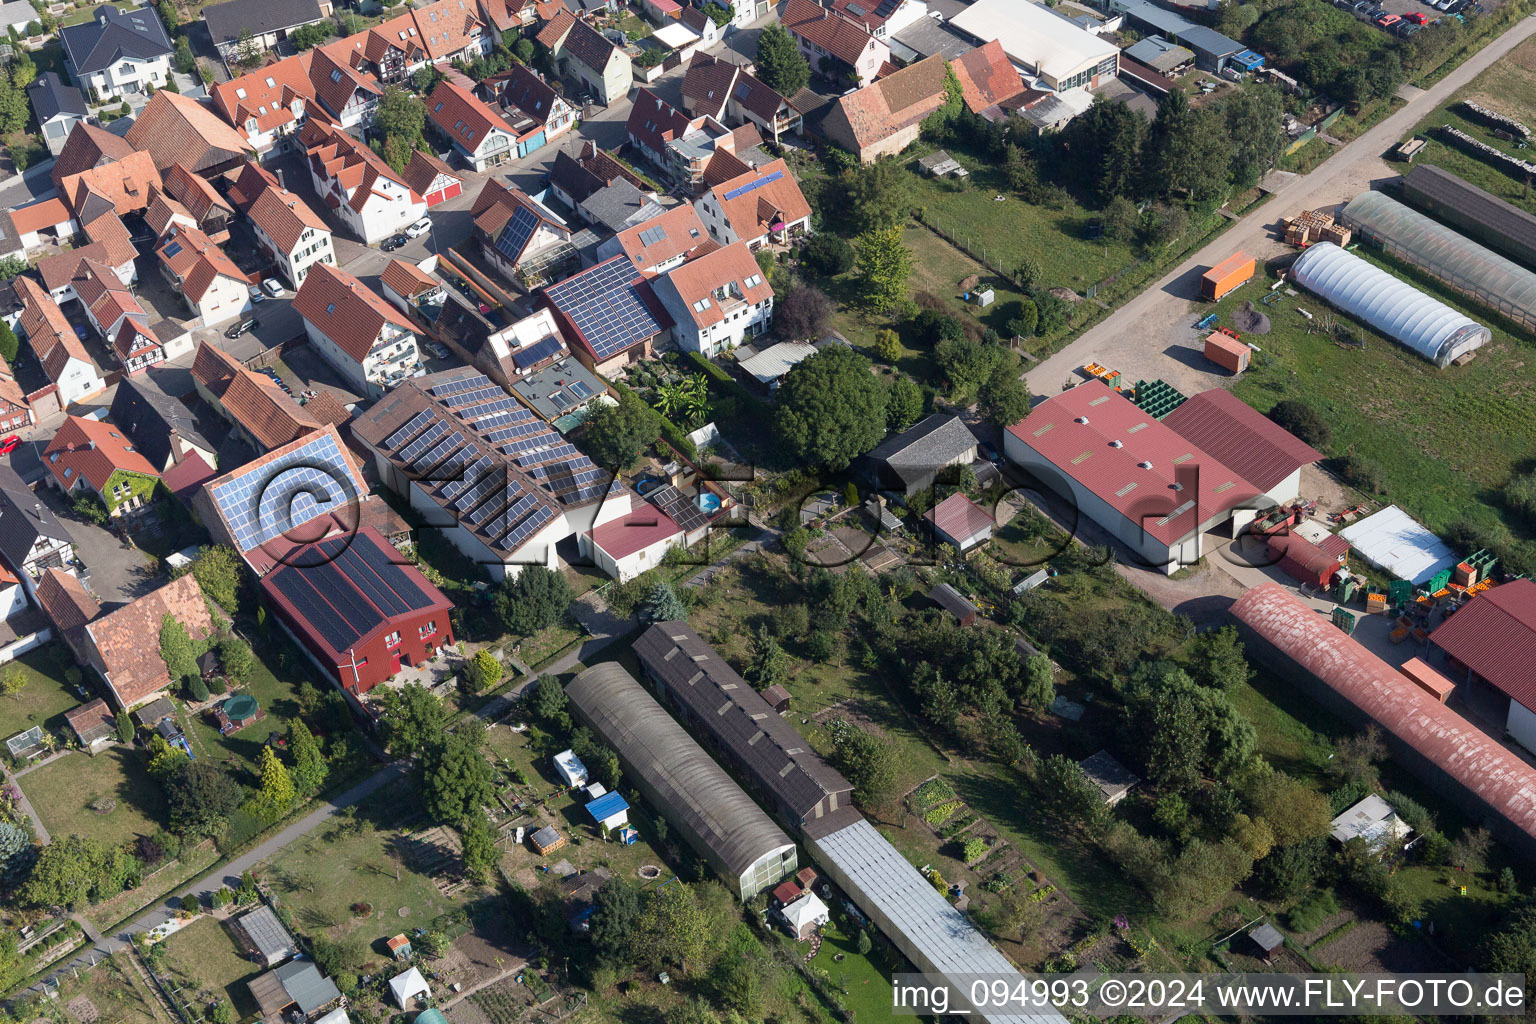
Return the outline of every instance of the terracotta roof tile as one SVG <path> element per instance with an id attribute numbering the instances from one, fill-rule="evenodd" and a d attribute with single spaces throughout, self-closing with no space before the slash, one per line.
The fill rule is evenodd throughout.
<path id="1" fill-rule="evenodd" d="M 650 272 L 652 268 L 696 248 L 709 237 L 693 206 L 683 202 L 659 216 L 618 233 L 616 237 L 622 250 L 643 273 Z"/>
<path id="2" fill-rule="evenodd" d="M 151 189 L 164 187 L 152 156 L 149 152 L 137 151 L 120 160 L 79 172 L 63 179 L 59 190 L 73 210 L 79 215 L 88 194 L 102 196 L 113 204 L 117 213 L 123 215 L 146 208 L 150 200 Z"/>
<path id="3" fill-rule="evenodd" d="M 226 82 L 213 85 L 210 89 L 214 106 L 229 123 L 244 131 L 248 121 L 254 120 L 259 132 L 269 132 L 298 119 L 294 112 L 295 101 L 300 101 L 300 115 L 310 109 L 316 98 L 315 85 L 309 80 L 313 51 L 306 51 Z"/>
<path id="4" fill-rule="evenodd" d="M 366 287 L 352 275 L 328 264 L 318 263 L 313 265 L 293 301 L 294 307 L 306 321 L 321 331 L 352 358 L 360 362 L 365 358 L 387 322 L 414 334 L 415 327 L 379 294 Z"/>
<path id="5" fill-rule="evenodd" d="M 199 302 L 213 284 L 221 277 L 236 280 L 243 286 L 248 283 L 248 278 L 228 256 L 201 231 L 195 228 L 177 228 L 157 252 L 159 259 L 182 283 L 182 290 L 191 301 Z"/>
<path id="6" fill-rule="evenodd" d="M 137 258 L 138 253 L 133 243 L 130 232 L 119 216 L 114 213 L 107 213 L 82 226 L 86 237 L 93 243 L 101 243 L 105 252 L 107 265 L 116 268 L 130 263 Z"/>
<path id="7" fill-rule="evenodd" d="M 87 628 L 90 640 L 106 670 L 105 675 L 121 706 L 129 709 L 172 683 L 168 667 L 161 656 L 158 643 L 146 643 L 146 637 L 158 637 L 164 617 L 169 614 L 183 624 L 194 641 L 203 639 L 214 630 L 214 623 L 196 577 L 189 573 L 92 622 Z"/>
<path id="8" fill-rule="evenodd" d="M 38 602 L 58 630 L 75 643 L 82 634 L 84 626 L 100 614 L 100 606 L 75 576 L 57 568 L 46 569 L 35 587 Z"/>
<path id="9" fill-rule="evenodd" d="M 18 233 L 25 234 L 62 224 L 69 220 L 71 215 L 61 198 L 54 197 L 11 210 L 12 222 Z"/>
<path id="10" fill-rule="evenodd" d="M 934 55 L 840 98 L 836 102 L 861 149 L 920 122 L 945 103 L 946 64 L 941 56 Z"/>
<path id="11" fill-rule="evenodd" d="M 250 151 L 250 144 L 243 136 L 196 99 L 161 89 L 137 116 L 125 139 L 136 149 L 152 153 L 156 168 L 163 170 L 178 162 L 194 173 L 236 160 Z"/>
<path id="12" fill-rule="evenodd" d="M 199 348 L 194 360 L 193 375 L 222 405 L 226 413 L 245 429 L 259 444 L 268 449 L 280 447 L 323 426 L 318 420 L 280 389 L 270 377 L 250 370 L 216 347 L 205 342 Z"/>
<path id="13" fill-rule="evenodd" d="M 217 475 L 217 471 L 205 461 L 197 451 L 189 451 L 181 461 L 168 468 L 162 475 L 162 482 L 175 496 L 184 501 L 188 499 L 192 493 Z"/>
<path id="14" fill-rule="evenodd" d="M 578 20 L 573 24 L 562 45 L 561 49 L 591 70 L 599 74 L 604 71 L 618 47 L 600 32 L 584 21 Z"/>
<path id="15" fill-rule="evenodd" d="M 293 252 L 306 228 L 330 233 L 324 220 L 297 195 L 282 188 L 269 186 L 257 196 L 247 212 L 250 219 L 257 226 L 283 250 L 284 255 Z"/>
<path id="16" fill-rule="evenodd" d="M 810 41 L 846 64 L 855 65 L 874 37 L 857 21 L 827 9 L 812 0 L 787 0 L 780 16 L 781 23 L 789 33 Z"/>
<path id="17" fill-rule="evenodd" d="M 651 152 L 661 154 L 666 152 L 667 143 L 681 139 L 703 125 L 703 117 L 691 118 L 685 113 L 673 107 L 649 89 L 641 86 L 635 93 L 631 112 L 626 123 L 627 134 Z"/>
<path id="18" fill-rule="evenodd" d="M 229 199 L 242 212 L 247 212 L 251 204 L 268 187 L 282 187 L 273 174 L 253 161 L 248 161 L 243 164 L 230 188 Z"/>
<path id="19" fill-rule="evenodd" d="M 717 289 L 728 288 L 748 304 L 753 305 L 772 298 L 774 294 L 745 241 L 738 241 L 684 263 L 662 277 L 678 293 L 697 327 L 706 327 L 724 321 L 725 313 L 722 301 L 713 295 Z M 708 305 L 700 310 L 696 305 L 708 299 Z M 745 282 L 755 279 L 750 288 Z"/>
<path id="20" fill-rule="evenodd" d="M 81 476 L 98 492 L 104 491 L 112 474 L 118 470 L 156 478 L 159 474 L 110 423 L 69 415 L 44 451 L 43 460 L 55 477 L 67 488 Z"/>
<path id="21" fill-rule="evenodd" d="M 163 238 L 173 224 L 196 227 L 197 218 L 182 204 L 173 198 L 158 191 L 144 214 L 145 223 L 158 238 Z"/>
<path id="22" fill-rule="evenodd" d="M 381 276 L 381 282 L 401 296 L 409 298 L 422 291 L 438 287 L 440 283 L 421 270 L 417 265 L 400 259 L 393 259 L 385 268 Z"/>
<path id="23" fill-rule="evenodd" d="M 782 158 L 714 186 L 711 190 L 726 219 L 740 239 L 751 240 L 767 233 L 775 222 L 791 223 L 810 216 L 810 209 L 793 174 Z M 760 181 L 767 183 L 729 199 L 724 198 L 737 190 Z"/>
<path id="24" fill-rule="evenodd" d="M 737 103 L 760 118 L 771 123 L 782 106 L 788 106 L 792 109 L 796 109 L 791 101 L 743 69 L 738 77 L 733 91 Z"/>
<path id="25" fill-rule="evenodd" d="M 131 359 L 153 352 L 162 347 L 159 339 L 137 320 L 130 318 L 122 324 L 113 339 L 114 349 L 125 364 Z"/>
<path id="26" fill-rule="evenodd" d="M 1001 42 L 995 39 L 962 55 L 950 64 L 961 87 L 963 99 L 969 109 L 975 113 L 1012 99 L 1029 88 L 1004 52 Z"/>
<path id="27" fill-rule="evenodd" d="M 135 148 L 123 138 L 94 125 L 81 121 L 74 125 L 50 172 L 50 177 L 56 187 L 63 191 L 62 182 L 72 175 L 131 156 Z"/>
<path id="28" fill-rule="evenodd" d="M 514 137 L 518 134 L 497 112 L 464 88 L 446 80 L 438 83 L 426 102 L 428 119 L 454 142 L 469 152 L 475 152 L 493 131 L 498 130 Z"/>
<path id="29" fill-rule="evenodd" d="M 459 172 L 454 170 L 436 156 L 421 150 L 414 150 L 403 176 L 407 185 L 417 194 L 425 196 L 433 190 L 433 186 L 439 176 L 446 175 L 462 183 L 464 176 Z"/>
<path id="30" fill-rule="evenodd" d="M 410 13 L 430 58 L 438 60 L 455 56 L 481 38 L 485 27 L 473 0 L 439 0 L 439 2 L 413 9 Z"/>
<path id="31" fill-rule="evenodd" d="M 682 93 L 686 106 L 699 113 L 704 113 L 717 118 L 721 116 L 730 97 L 730 91 L 736 80 L 739 70 L 737 66 L 727 61 L 721 60 L 701 51 L 696 51 L 689 63 L 682 87 Z"/>
<path id="32" fill-rule="evenodd" d="M 561 101 L 560 95 L 534 71 L 524 66 L 515 64 L 509 70 L 488 79 L 483 84 L 491 85 L 495 89 L 501 103 L 515 108 L 524 115 L 541 124 L 546 124 L 555 108 Z"/>
<path id="33" fill-rule="evenodd" d="M 568 10 L 562 8 L 540 28 L 535 38 L 538 43 L 553 51 L 557 49 L 567 36 L 577 20 Z"/>
<path id="34" fill-rule="evenodd" d="M 90 360 L 64 313 L 45 290 L 27 277 L 17 277 L 15 281 L 16 290 L 24 305 L 19 324 L 28 338 L 30 346 L 50 379 L 56 383 L 69 359 L 73 358 L 89 364 Z"/>

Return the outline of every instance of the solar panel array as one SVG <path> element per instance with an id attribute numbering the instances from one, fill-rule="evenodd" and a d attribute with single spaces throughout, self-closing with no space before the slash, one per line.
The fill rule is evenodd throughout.
<path id="1" fill-rule="evenodd" d="M 333 650 L 343 653 L 355 644 L 361 633 L 323 598 L 310 580 L 297 568 L 285 567 L 272 574 L 271 583 L 291 604 L 302 619 L 310 625 Z"/>
<path id="2" fill-rule="evenodd" d="M 733 200 L 756 190 L 766 185 L 779 180 L 783 177 L 783 171 L 775 171 L 767 175 L 741 186 L 726 193 L 723 198 L 727 200 Z"/>
<path id="3" fill-rule="evenodd" d="M 520 205 L 517 210 L 504 226 L 495 243 L 496 250 L 514 264 L 518 261 L 524 249 L 540 222 L 536 214 Z"/>
<path id="4" fill-rule="evenodd" d="M 691 500 L 674 486 L 668 485 L 653 491 L 647 498 L 659 507 L 688 534 L 709 524 L 709 519 Z"/>
<path id="5" fill-rule="evenodd" d="M 626 256 L 615 258 L 547 289 L 546 294 L 557 308 L 569 318 L 591 347 L 600 361 L 661 332 L 661 326 L 635 287 L 636 271 Z"/>
<path id="6" fill-rule="evenodd" d="M 365 540 L 348 542 L 348 538 L 338 538 L 320 543 L 322 550 L 347 570 L 350 578 L 359 585 L 375 604 L 393 614 L 424 609 L 432 605 L 432 599 L 414 583 L 399 565 L 375 543 Z"/>
<path id="7" fill-rule="evenodd" d="M 662 241 L 666 238 L 666 233 L 661 227 L 651 227 L 642 230 L 638 236 L 642 246 L 647 247 L 654 245 Z"/>
<path id="8" fill-rule="evenodd" d="M 265 464 L 256 464 L 211 488 L 211 497 L 228 526 L 238 551 L 245 553 L 324 514 L 334 511 L 360 498 L 351 465 L 330 433 L 323 434 Z"/>
<path id="9" fill-rule="evenodd" d="M 520 368 L 532 365 L 552 357 L 563 350 L 564 346 L 562 341 L 558 337 L 549 336 L 512 352 L 512 357 L 515 364 Z"/>

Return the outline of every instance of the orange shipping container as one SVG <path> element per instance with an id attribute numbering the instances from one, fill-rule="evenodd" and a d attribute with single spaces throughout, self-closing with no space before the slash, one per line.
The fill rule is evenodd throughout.
<path id="1" fill-rule="evenodd" d="M 1455 689 L 1455 683 L 1416 657 L 1410 659 L 1400 667 L 1401 673 L 1412 681 L 1438 702 L 1444 704 Z"/>
<path id="2" fill-rule="evenodd" d="M 1256 265 L 1255 257 L 1239 252 L 1229 257 L 1206 272 L 1201 278 L 1201 293 L 1205 300 L 1216 301 L 1239 285 L 1249 280 L 1254 276 Z"/>
<path id="3" fill-rule="evenodd" d="M 1248 368 L 1251 350 L 1248 345 L 1219 331 L 1213 333 L 1206 339 L 1204 353 L 1206 358 L 1235 374 L 1239 374 Z"/>

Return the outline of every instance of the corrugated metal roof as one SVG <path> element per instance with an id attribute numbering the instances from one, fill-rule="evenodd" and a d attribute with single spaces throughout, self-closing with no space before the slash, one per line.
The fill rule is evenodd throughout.
<path id="1" fill-rule="evenodd" d="M 1529 709 L 1536 710 L 1536 620 L 1536 581 L 1524 579 L 1505 583 L 1483 593 L 1449 618 L 1430 635 L 1431 642 Z"/>
<path id="2" fill-rule="evenodd" d="M 1226 390 L 1214 389 L 1192 396 L 1162 418 L 1161 422 L 1253 484 L 1267 491 L 1301 467 L 1321 459 L 1323 455 Z"/>
<path id="3" fill-rule="evenodd" d="M 1407 746 L 1418 752 L 1536 842 L 1536 770 L 1456 713 L 1435 701 L 1418 687 L 1279 584 L 1266 583 L 1249 590 L 1232 605 L 1232 614 Z"/>
<path id="4" fill-rule="evenodd" d="M 1529 261 L 1536 252 L 1536 216 L 1507 202 L 1443 169 L 1432 165 L 1421 164 L 1415 166 L 1403 179 L 1404 194 L 1413 202 L 1446 220 L 1465 225 L 1473 234 L 1481 233 L 1497 248 L 1503 249 L 1509 255 Z"/>

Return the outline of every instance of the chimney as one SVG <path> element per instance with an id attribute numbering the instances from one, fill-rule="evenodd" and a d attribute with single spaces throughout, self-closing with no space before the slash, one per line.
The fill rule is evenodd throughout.
<path id="1" fill-rule="evenodd" d="M 278 180 L 279 186 L 286 190 L 284 180 L 284 170 L 281 168 L 276 168 L 274 171 L 275 176 Z"/>

